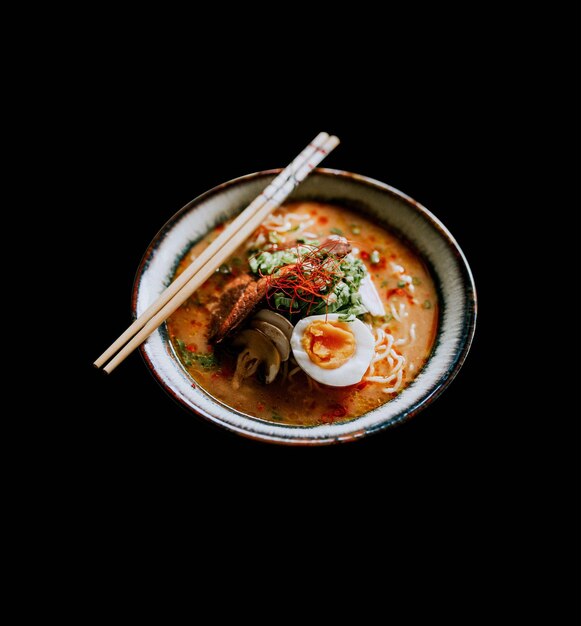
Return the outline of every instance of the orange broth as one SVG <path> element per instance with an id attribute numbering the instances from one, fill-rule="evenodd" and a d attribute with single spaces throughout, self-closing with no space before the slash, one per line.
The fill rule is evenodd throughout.
<path id="1" fill-rule="evenodd" d="M 363 261 L 384 304 L 386 316 L 374 318 L 367 313 L 362 319 L 376 331 L 380 327 L 393 336 L 393 351 L 405 358 L 399 387 L 394 392 L 385 392 L 394 385 L 366 381 L 347 387 L 330 387 L 315 382 L 300 369 L 289 378 L 288 374 L 297 366 L 290 361 L 284 364 L 277 378 L 267 386 L 255 376 L 245 379 L 237 392 L 232 389 L 232 379 L 236 364 L 236 354 L 228 351 L 229 338 L 224 339 L 224 349 L 215 347 L 207 340 L 212 316 L 206 305 L 217 299 L 232 277 L 249 272 L 249 248 L 268 237 L 269 231 L 262 227 L 187 301 L 166 322 L 176 354 L 195 383 L 226 405 L 253 417 L 296 426 L 310 426 L 324 423 L 345 421 L 360 416 L 393 398 L 413 380 L 422 369 L 432 349 L 438 323 L 438 304 L 436 290 L 428 269 L 418 254 L 392 233 L 361 215 L 340 206 L 309 201 L 288 203 L 274 213 L 283 222 L 292 216 L 293 231 L 276 234 L 274 238 L 283 243 L 304 234 L 321 239 L 330 234 L 343 234 L 353 246 L 353 255 Z M 225 226 L 220 225 L 190 249 L 181 260 L 176 271 L 177 277 Z M 389 375 L 389 365 L 385 359 L 376 364 L 374 375 Z M 267 308 L 264 300 L 260 307 Z"/>

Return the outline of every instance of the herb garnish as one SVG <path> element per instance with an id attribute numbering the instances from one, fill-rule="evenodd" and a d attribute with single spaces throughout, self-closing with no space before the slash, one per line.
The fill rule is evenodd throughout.
<path id="1" fill-rule="evenodd" d="M 178 338 L 176 339 L 176 343 L 180 358 L 185 365 L 189 367 L 197 363 L 204 369 L 213 369 L 218 367 L 219 363 L 216 357 L 213 353 L 194 353 L 188 349 L 184 341 Z"/>

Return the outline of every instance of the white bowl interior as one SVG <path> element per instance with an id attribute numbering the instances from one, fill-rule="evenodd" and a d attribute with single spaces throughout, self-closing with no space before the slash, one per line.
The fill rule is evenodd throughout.
<path id="1" fill-rule="evenodd" d="M 360 417 L 348 422 L 307 427 L 296 427 L 273 423 L 246 415 L 228 407 L 197 386 L 192 387 L 193 380 L 182 367 L 172 351 L 164 324 L 143 344 L 142 353 L 161 384 L 186 406 L 209 419 L 238 433 L 258 439 L 286 443 L 328 443 L 356 438 L 404 420 L 441 392 L 458 370 L 469 348 L 474 330 L 476 309 L 474 284 L 468 265 L 460 249 L 446 228 L 426 209 L 405 195 L 383 183 L 348 173 L 322 169 L 315 172 L 296 189 L 290 200 L 314 198 L 326 201 L 342 201 L 375 218 L 410 241 L 427 261 L 439 289 L 440 303 L 440 325 L 434 349 L 424 368 L 410 385 L 393 400 Z M 256 197 L 274 177 L 274 173 L 259 173 L 240 178 L 225 184 L 192 201 L 170 220 L 153 241 L 138 272 L 134 297 L 134 308 L 137 315 L 141 314 L 165 289 L 181 255 L 193 242 L 206 234 L 216 223 L 240 210 Z"/>

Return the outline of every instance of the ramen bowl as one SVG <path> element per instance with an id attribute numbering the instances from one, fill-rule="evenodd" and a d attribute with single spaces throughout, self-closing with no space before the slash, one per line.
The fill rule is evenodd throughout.
<path id="1" fill-rule="evenodd" d="M 295 445 L 320 445 L 354 440 L 405 422 L 429 405 L 442 393 L 455 377 L 467 356 L 475 332 L 476 312 L 476 293 L 473 278 L 465 256 L 448 230 L 431 212 L 408 196 L 387 184 L 354 173 L 320 168 L 293 192 L 288 201 L 312 200 L 344 205 L 381 224 L 407 242 L 420 254 L 431 273 L 438 293 L 439 317 L 433 348 L 422 369 L 412 382 L 390 401 L 348 421 L 302 426 L 279 423 L 252 416 L 229 406 L 196 383 L 179 361 L 172 346 L 165 324 L 158 328 L 141 347 L 142 357 L 157 380 L 172 397 L 194 413 L 237 434 L 268 442 Z M 173 216 L 158 233 L 148 248 L 138 269 L 134 287 L 132 304 L 135 317 L 141 315 L 168 285 L 181 258 L 193 242 L 200 239 L 219 223 L 243 209 L 268 185 L 280 170 L 270 170 L 251 174 L 226 182 L 191 201 Z"/>

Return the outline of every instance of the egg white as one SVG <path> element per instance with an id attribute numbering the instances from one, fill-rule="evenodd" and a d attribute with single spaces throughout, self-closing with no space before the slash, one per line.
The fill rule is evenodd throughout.
<path id="1" fill-rule="evenodd" d="M 340 314 L 325 314 L 305 317 L 296 324 L 290 339 L 291 348 L 298 365 L 312 378 L 316 381 L 326 385 L 338 387 L 352 385 L 361 381 L 374 355 L 375 349 L 375 340 L 370 330 L 364 323 L 357 319 L 348 323 L 353 333 L 356 345 L 354 354 L 340 367 L 333 369 L 325 369 L 320 367 L 312 361 L 302 345 L 302 341 L 305 330 L 312 322 L 319 320 L 337 322 Z"/>

